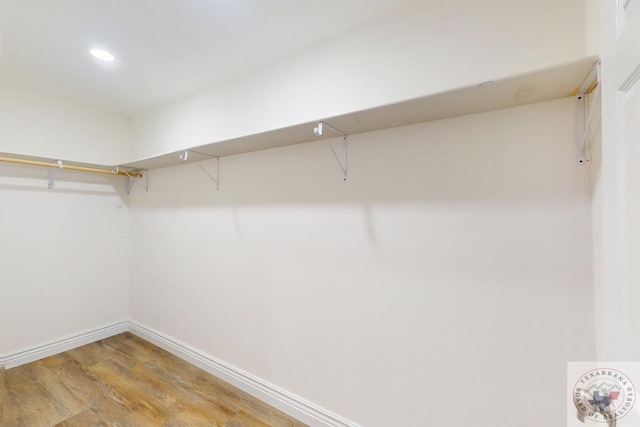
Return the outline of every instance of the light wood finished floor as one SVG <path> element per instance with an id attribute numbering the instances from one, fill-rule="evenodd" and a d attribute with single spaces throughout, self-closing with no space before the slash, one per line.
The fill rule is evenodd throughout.
<path id="1" fill-rule="evenodd" d="M 0 367 L 0 426 L 4 425 L 3 424 L 3 418 L 5 402 L 5 372 L 4 368 Z"/>
<path id="2" fill-rule="evenodd" d="M 241 427 L 245 426 L 300 427 L 305 425 L 196 367 L 129 333 L 125 333 L 42 360 L 5 371 L 6 391 L 0 398 L 4 403 L 0 425 L 7 427 L 72 427 L 89 427 L 93 426 L 126 427 L 162 426 L 166 427 L 207 426 Z"/>

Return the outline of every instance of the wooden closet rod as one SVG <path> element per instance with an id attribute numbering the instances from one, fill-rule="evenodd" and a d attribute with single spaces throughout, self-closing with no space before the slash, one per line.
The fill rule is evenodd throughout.
<path id="1" fill-rule="evenodd" d="M 135 172 L 116 171 L 101 169 L 79 166 L 68 165 L 56 163 L 52 163 L 37 161 L 20 159 L 5 157 L 0 157 L 0 161 L 4 162 L 28 165 L 46 167 L 60 169 L 65 169 L 85 172 L 112 175 L 117 175 L 133 177 L 137 178 L 142 177 L 142 174 Z"/>

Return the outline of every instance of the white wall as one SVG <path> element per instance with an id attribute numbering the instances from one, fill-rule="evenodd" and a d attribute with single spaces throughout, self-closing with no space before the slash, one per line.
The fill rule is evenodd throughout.
<path id="1" fill-rule="evenodd" d="M 107 164 L 118 164 L 128 159 L 130 133 L 128 117 L 104 111 L 60 98 L 51 96 L 12 85 L 0 83 L 0 152 L 21 154 L 90 163 Z"/>
<path id="2" fill-rule="evenodd" d="M 40 168 L 2 164 L 0 168 L 0 242 L 0 354 L 9 353 L 43 344 L 63 337 L 129 319 L 129 218 L 123 188 L 123 180 L 119 177 L 106 177 L 61 171 L 53 189 L 47 190 L 47 171 Z"/>
<path id="3" fill-rule="evenodd" d="M 601 51 L 601 30 L 602 26 L 601 17 L 602 19 L 601 10 L 601 0 L 585 0 L 585 21 L 584 26 L 586 50 L 591 55 L 600 55 Z"/>
<path id="4" fill-rule="evenodd" d="M 425 96 L 479 83 L 525 73 L 581 59 L 593 53 L 592 34 L 585 33 L 585 23 L 594 8 L 582 0 L 542 0 L 534 1 L 492 0 L 479 2 L 453 1 L 440 2 L 420 1 L 380 20 L 245 74 L 176 102 L 141 113 L 132 118 L 132 158 L 140 158 L 266 131 Z"/>
<path id="5" fill-rule="evenodd" d="M 605 191 L 603 179 L 602 105 L 600 95 L 596 97 L 597 93 L 593 92 L 587 96 L 588 101 L 595 109 L 587 140 L 588 145 L 591 155 L 592 206 L 593 259 L 594 281 L 596 347 L 599 360 L 614 360 L 618 358 L 615 354 L 620 349 L 611 347 L 612 341 L 605 342 L 605 332 L 613 323 L 618 322 L 616 318 L 611 319 L 611 314 L 603 311 L 605 302 L 614 306 L 619 304 L 618 296 L 604 290 L 604 266 L 603 262 L 604 250 L 605 226 L 603 222 L 605 209 L 604 202 Z"/>
<path id="6" fill-rule="evenodd" d="M 594 217 L 595 254 L 594 265 L 597 274 L 594 278 L 594 287 L 596 295 L 597 345 L 599 360 L 635 360 L 627 355 L 627 332 L 634 338 L 631 328 L 627 329 L 630 322 L 629 313 L 623 294 L 623 284 L 624 268 L 622 262 L 625 250 L 624 233 L 620 233 L 626 225 L 622 220 L 624 213 L 624 150 L 619 133 L 619 122 L 621 118 L 618 109 L 620 102 L 618 94 L 616 44 L 618 39 L 617 18 L 618 2 L 602 1 L 601 6 L 602 103 L 602 115 L 600 157 L 594 196 L 594 206 L 597 213 Z"/>
<path id="7" fill-rule="evenodd" d="M 566 361 L 594 359 L 590 167 L 575 164 L 573 99 L 563 100 L 352 136 L 350 140 L 350 180 L 343 184 L 338 166 L 325 143 L 317 142 L 222 158 L 220 191 L 195 165 L 184 165 L 151 171 L 152 191 L 134 193 L 131 202 L 131 317 L 365 426 L 412 425 L 485 426 L 497 419 L 517 426 L 564 425 Z M 549 411 L 539 412 L 541 395 Z"/>

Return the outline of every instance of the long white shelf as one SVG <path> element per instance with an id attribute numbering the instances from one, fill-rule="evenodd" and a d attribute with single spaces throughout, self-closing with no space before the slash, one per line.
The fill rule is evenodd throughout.
<path id="1" fill-rule="evenodd" d="M 333 117 L 317 118 L 330 123 L 349 135 L 477 113 L 513 107 L 521 105 L 567 97 L 575 94 L 598 58 L 589 57 L 582 60 L 560 66 L 510 78 L 490 82 L 371 109 Z M 313 130 L 318 121 L 313 121 L 277 130 L 188 148 L 195 151 L 219 157 L 313 141 L 321 138 L 314 135 Z M 179 157 L 181 150 L 130 162 L 124 165 L 137 168 L 150 169 L 170 166 L 182 163 Z"/>
<path id="2" fill-rule="evenodd" d="M 152 169 L 171 166 L 183 163 L 179 156 L 186 150 L 199 152 L 210 156 L 221 157 L 313 141 L 323 138 L 314 135 L 313 129 L 319 121 L 326 121 L 349 135 L 477 113 L 513 107 L 537 102 L 553 100 L 575 95 L 598 58 L 594 56 L 555 67 L 513 77 L 484 83 L 402 102 L 333 117 L 322 117 L 315 121 L 303 123 L 282 129 L 215 142 L 201 146 L 187 147 L 179 151 L 170 152 L 147 158 L 139 159 L 124 163 L 118 166 L 136 169 Z M 42 161 L 59 160 L 6 153 L 0 153 L 2 155 Z M 114 169 L 117 165 L 91 165 L 71 161 L 65 162 L 73 165 Z M 208 156 L 202 156 L 196 160 L 205 160 Z"/>

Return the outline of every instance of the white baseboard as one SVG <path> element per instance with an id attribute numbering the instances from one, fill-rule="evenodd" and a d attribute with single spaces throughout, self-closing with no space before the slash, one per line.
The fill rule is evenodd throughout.
<path id="1" fill-rule="evenodd" d="M 0 354 L 0 366 L 8 369 L 22 365 L 70 350 L 74 348 L 88 344 L 125 332 L 129 330 L 129 321 L 123 321 L 94 329 L 67 336 L 60 339 L 29 348 L 10 353 Z"/>
<path id="2" fill-rule="evenodd" d="M 306 400 L 242 370 L 151 328 L 134 321 L 129 321 L 129 328 L 130 332 L 152 343 L 224 380 L 259 399 L 313 427 L 361 427 Z"/>

